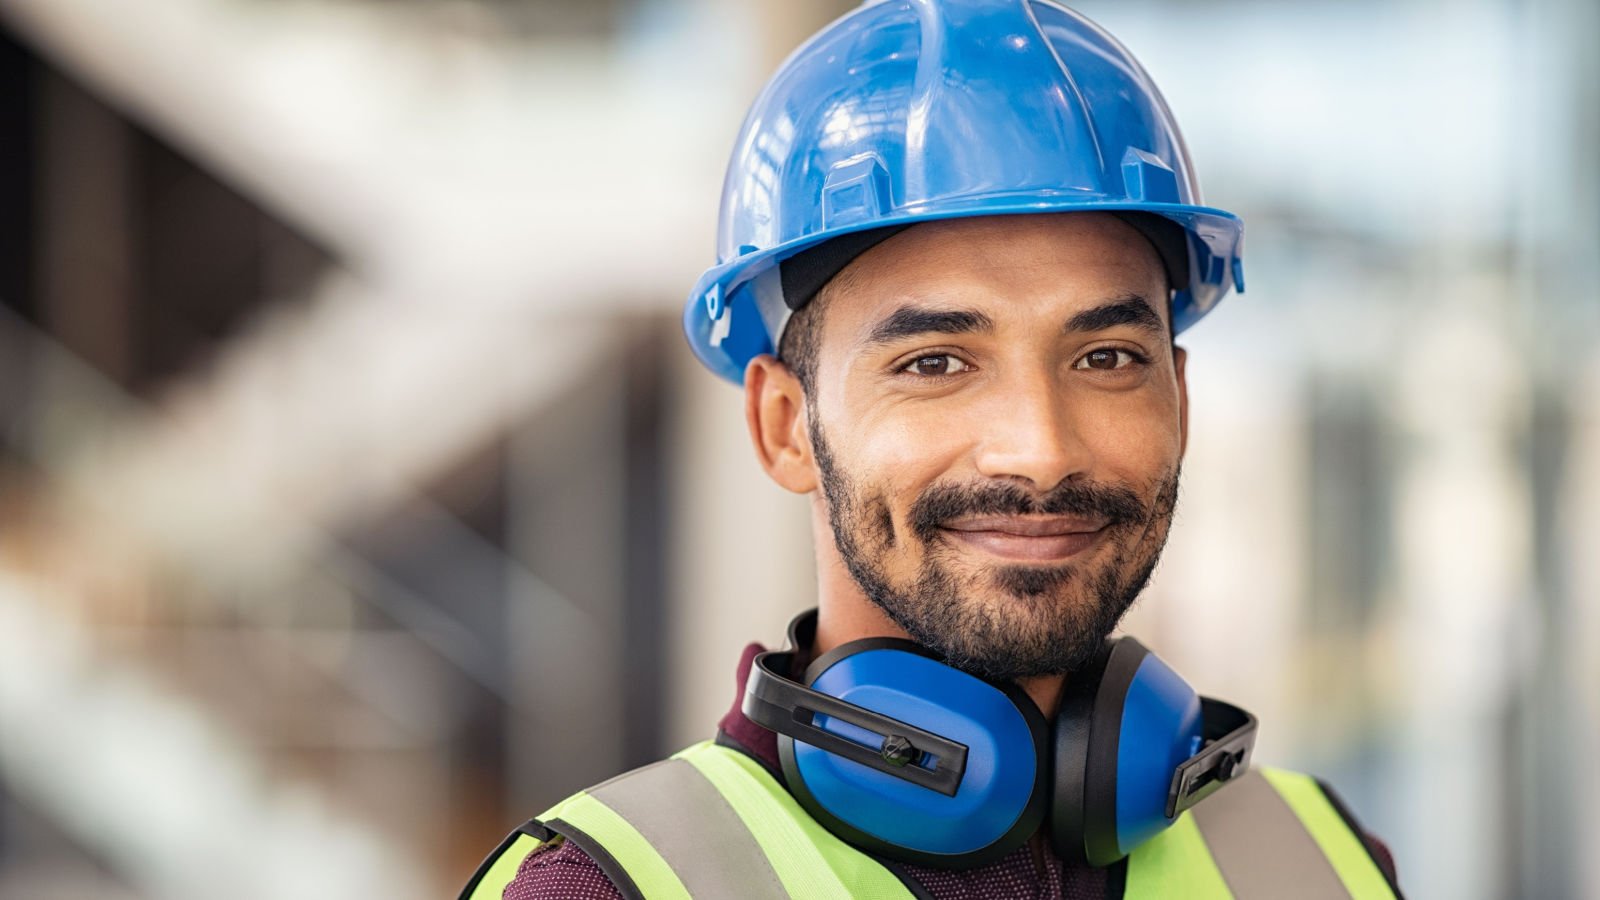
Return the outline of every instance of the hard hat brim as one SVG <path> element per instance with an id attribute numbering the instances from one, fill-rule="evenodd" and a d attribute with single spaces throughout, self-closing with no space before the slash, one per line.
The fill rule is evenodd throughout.
<path id="1" fill-rule="evenodd" d="M 1180 225 L 1189 237 L 1190 262 L 1188 288 L 1174 293 L 1172 308 L 1174 334 L 1183 332 L 1210 311 L 1230 289 L 1244 290 L 1242 266 L 1243 221 L 1226 210 L 1195 205 L 1117 200 L 1087 200 L 1080 194 L 1041 199 L 1036 192 L 1012 202 L 992 196 L 977 199 L 969 205 L 945 201 L 936 209 L 918 209 L 914 204 L 858 227 L 827 230 L 727 260 L 704 273 L 690 294 L 683 313 L 685 334 L 698 359 L 716 374 L 735 384 L 742 384 L 745 367 L 754 356 L 774 352 L 775 342 L 747 287 L 755 279 L 796 254 L 846 234 L 947 219 L 999 215 L 1134 211 L 1159 215 Z"/>

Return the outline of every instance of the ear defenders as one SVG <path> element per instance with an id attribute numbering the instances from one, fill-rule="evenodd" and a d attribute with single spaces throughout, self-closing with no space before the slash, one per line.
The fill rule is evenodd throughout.
<path id="1" fill-rule="evenodd" d="M 790 791 L 810 815 L 839 837 L 869 852 L 892 859 L 943 868 L 969 868 L 995 861 L 1018 847 L 1046 823 L 1057 854 L 1068 862 L 1107 867 L 1173 823 L 1177 816 L 1246 770 L 1255 739 L 1256 719 L 1240 708 L 1199 695 L 1172 670 L 1131 636 L 1108 640 L 1088 667 L 1069 676 L 1055 722 L 1047 722 L 1031 699 L 1016 685 L 991 682 L 948 666 L 924 648 L 905 640 L 878 638 L 848 642 L 809 664 L 802 683 L 791 679 L 794 650 L 759 654 L 747 681 L 742 710 L 756 723 L 777 732 L 781 763 Z M 790 623 L 790 647 L 808 647 L 815 636 L 815 609 Z"/>

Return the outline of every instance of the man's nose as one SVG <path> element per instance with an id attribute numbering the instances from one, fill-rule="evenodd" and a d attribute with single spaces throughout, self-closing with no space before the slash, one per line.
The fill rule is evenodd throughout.
<path id="1" fill-rule="evenodd" d="M 1071 478 L 1088 472 L 1092 461 L 1092 453 L 1071 410 L 1069 398 L 1054 378 L 1034 377 L 1013 381 L 998 392 L 985 420 L 978 425 L 982 433 L 978 445 L 976 467 L 986 477 L 1025 481 L 1035 490 L 1044 492 Z"/>

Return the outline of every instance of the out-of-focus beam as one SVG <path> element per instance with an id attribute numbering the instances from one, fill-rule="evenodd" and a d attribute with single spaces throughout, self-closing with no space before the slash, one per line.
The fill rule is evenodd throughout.
<path id="1" fill-rule="evenodd" d="M 515 421 L 526 421 L 598 365 L 612 336 L 589 320 L 547 320 L 506 305 L 497 317 L 456 317 L 426 308 L 405 309 L 404 301 L 377 295 L 345 277 L 336 277 L 302 310 L 287 312 L 243 339 L 203 384 L 191 384 L 159 411 L 144 407 L 15 317 L 0 312 L 0 349 L 9 360 L 27 360 L 33 388 L 29 404 L 6 411 L 22 449 L 54 476 L 74 505 L 145 539 L 195 574 L 238 586 L 305 569 L 313 555 L 325 554 L 328 531 L 414 491 L 415 480 L 471 449 L 473 442 Z"/>
<path id="2" fill-rule="evenodd" d="M 644 47 L 634 65 L 620 64 L 615 46 L 550 46 L 473 38 L 443 39 L 427 20 L 389 10 L 386 5 L 224 3 L 213 0 L 0 0 L 0 15 L 57 65 L 336 255 L 364 277 L 437 289 L 410 298 L 462 312 L 506 299 L 557 312 L 619 304 L 673 307 L 683 294 L 661 295 L 661 285 L 688 286 L 709 255 L 720 177 L 747 90 L 723 71 Z M 708 22 L 707 55 L 734 43 Z"/>
<path id="3" fill-rule="evenodd" d="M 1566 494 L 1557 519 L 1565 525 L 1566 540 L 1560 550 L 1568 567 L 1561 580 L 1567 586 L 1566 606 L 1572 621 L 1559 623 L 1565 632 L 1559 639 L 1567 644 L 1558 658 L 1558 684 L 1569 685 L 1572 695 L 1556 699 L 1569 701 L 1560 718 L 1562 744 L 1548 749 L 1557 762 L 1569 764 L 1565 801 L 1551 819 L 1562 825 L 1570 825 L 1576 833 L 1551 835 L 1552 842 L 1566 837 L 1565 848 L 1600 846 L 1600 824 L 1591 812 L 1600 801 L 1600 777 L 1592 763 L 1600 754 L 1600 602 L 1600 555 L 1594 552 L 1600 541 L 1600 345 L 1597 341 L 1586 372 L 1574 381 L 1571 396 L 1574 426 L 1565 475 Z M 1577 895 L 1600 895 L 1600 861 L 1591 854 L 1572 853 L 1569 885 Z"/>
<path id="4" fill-rule="evenodd" d="M 219 363 L 172 393 L 160 416 L 129 415 L 92 442 L 59 442 L 54 464 L 70 471 L 79 495 L 131 516 L 189 550 L 185 559 L 255 559 L 272 568 L 323 526 L 379 506 L 512 415 L 527 415 L 584 373 L 608 338 L 596 323 L 624 308 L 674 309 L 708 254 L 721 166 L 744 93 L 703 65 L 656 65 L 648 47 L 633 68 L 597 50 L 441 40 L 410 17 L 375 6 L 225 4 L 214 0 L 150 0 L 134 6 L 107 0 L 0 0 L 0 13 L 60 65 L 268 208 L 336 251 L 350 276 L 334 276 L 312 300 L 261 323 L 229 347 Z"/>
<path id="5" fill-rule="evenodd" d="M 9 789 L 47 811 L 113 864 L 143 895 L 184 900 L 226 896 L 243 900 L 312 900 L 370 896 L 408 900 L 439 896 L 442 889 L 391 843 L 333 811 L 308 791 L 281 790 L 253 753 L 203 715 L 140 673 L 99 654 L 76 626 L 56 612 L 63 603 L 41 593 L 41 586 L 0 573 L 0 728 L 7 736 L 0 749 Z"/>

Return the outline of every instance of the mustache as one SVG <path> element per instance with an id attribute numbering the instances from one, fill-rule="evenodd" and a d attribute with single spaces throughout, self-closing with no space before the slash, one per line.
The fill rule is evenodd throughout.
<path id="1" fill-rule="evenodd" d="M 1149 519 L 1149 507 L 1127 486 L 1084 483 L 1063 483 L 1042 495 L 1011 483 L 976 483 L 932 486 L 917 499 L 909 512 L 909 524 L 913 533 L 925 544 L 934 540 L 945 522 L 965 516 L 1004 515 L 1067 515 L 1085 518 L 1104 518 L 1109 527 Z"/>

